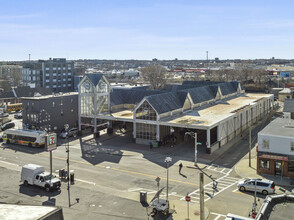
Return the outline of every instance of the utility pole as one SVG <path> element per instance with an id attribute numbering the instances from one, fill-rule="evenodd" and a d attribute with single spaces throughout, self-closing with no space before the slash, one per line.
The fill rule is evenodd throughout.
<path id="1" fill-rule="evenodd" d="M 191 136 L 191 137 L 195 139 L 194 145 L 195 149 L 194 158 L 194 165 L 197 166 L 197 156 L 198 154 L 197 149 L 197 145 L 202 143 L 199 142 L 198 144 L 197 139 L 197 133 L 195 132 L 186 132 L 185 135 L 187 135 L 187 134 Z"/>
<path id="2" fill-rule="evenodd" d="M 165 162 L 167 165 L 167 183 L 166 196 L 166 200 L 168 203 L 168 182 L 169 174 L 168 176 L 169 172 L 168 174 L 169 163 L 173 160 L 172 159 L 171 157 L 166 157 Z"/>
<path id="3" fill-rule="evenodd" d="M 252 145 L 251 140 L 251 123 L 250 121 L 249 130 L 249 167 L 251 167 L 251 150 L 252 146 L 250 145 Z"/>
<path id="4" fill-rule="evenodd" d="M 208 51 L 206 51 L 206 59 L 208 62 Z"/>
<path id="5" fill-rule="evenodd" d="M 200 174 L 200 220 L 205 220 L 204 211 L 204 176 L 202 172 Z"/>
<path id="6" fill-rule="evenodd" d="M 256 209 L 257 205 L 256 200 L 256 188 L 257 182 L 255 178 L 255 186 L 254 197 L 254 201 L 253 206 L 252 213 L 256 213 Z"/>
<path id="7" fill-rule="evenodd" d="M 29 60 L 30 62 L 30 58 L 31 54 L 29 54 Z"/>
<path id="8" fill-rule="evenodd" d="M 67 177 L 68 187 L 67 186 L 68 193 L 68 197 L 69 209 L 71 205 L 70 200 L 70 185 L 69 181 L 70 181 L 69 175 L 70 177 L 69 168 L 69 144 L 68 133 L 67 136 L 67 147 L 66 151 L 67 155 Z M 68 132 L 69 130 L 69 126 L 70 125 L 66 124 L 64 125 L 64 129 Z"/>
<path id="9" fill-rule="evenodd" d="M 196 167 L 197 164 L 197 153 L 198 155 L 197 148 L 197 134 L 195 131 L 194 135 L 195 141 L 195 162 L 194 163 Z"/>

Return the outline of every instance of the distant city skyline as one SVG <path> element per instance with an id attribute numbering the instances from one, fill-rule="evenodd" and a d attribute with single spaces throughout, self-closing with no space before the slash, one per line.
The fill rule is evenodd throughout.
<path id="1" fill-rule="evenodd" d="M 8 1 L 0 0 L 1 5 L 0 12 L 0 61 L 23 60 L 28 60 L 30 53 L 32 60 L 60 57 L 68 59 L 142 59 L 149 60 L 156 58 L 161 60 L 180 59 L 206 59 L 206 50 L 210 59 L 217 57 L 221 59 L 268 59 L 272 57 L 286 59 L 294 58 L 292 54 L 294 50 L 294 16 L 291 9 L 294 5 L 293 1 L 253 0 L 242 1 L 222 0 L 196 1 L 152 0 L 146 1 L 124 0 L 101 1 L 89 0 L 85 1 L 53 0 L 36 1 L 32 0 L 22 1 Z"/>

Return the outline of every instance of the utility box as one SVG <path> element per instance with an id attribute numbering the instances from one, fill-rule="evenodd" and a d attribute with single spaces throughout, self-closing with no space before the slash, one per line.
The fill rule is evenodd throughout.
<path id="1" fill-rule="evenodd" d="M 145 204 L 147 203 L 147 192 L 143 191 L 140 191 L 140 203 Z"/>

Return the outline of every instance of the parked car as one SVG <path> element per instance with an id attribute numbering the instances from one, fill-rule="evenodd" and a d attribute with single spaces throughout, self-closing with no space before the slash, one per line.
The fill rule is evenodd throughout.
<path id="1" fill-rule="evenodd" d="M 14 118 L 17 119 L 21 119 L 22 117 L 22 113 L 16 113 L 15 115 L 14 113 Z"/>
<path id="2" fill-rule="evenodd" d="M 59 179 L 52 175 L 51 176 L 49 172 L 45 172 L 45 170 L 43 166 L 41 166 L 33 164 L 27 164 L 22 167 L 21 176 L 21 182 L 23 182 L 25 186 L 31 185 L 35 185 L 43 188 L 48 192 L 52 189 L 60 189 L 61 183 L 60 179 Z"/>
<path id="3" fill-rule="evenodd" d="M 1 119 L 3 117 L 9 117 L 9 113 L 1 113 L 0 115 Z"/>
<path id="4" fill-rule="evenodd" d="M 15 127 L 15 124 L 13 122 L 9 122 L 7 123 L 6 123 L 1 126 L 1 130 L 4 131 L 11 128 Z"/>
<path id="5" fill-rule="evenodd" d="M 261 193 L 264 195 L 272 194 L 275 193 L 275 183 L 272 181 L 266 179 L 262 179 L 250 178 L 238 182 L 237 187 L 238 187 L 240 191 L 255 191 L 255 187 L 257 192 Z M 255 181 L 256 183 L 256 187 L 255 186 Z"/>
<path id="6" fill-rule="evenodd" d="M 68 129 L 70 130 L 66 131 L 65 130 L 60 133 L 60 137 L 62 138 L 75 137 L 76 137 L 78 133 L 78 129 L 76 128 L 71 128 L 73 129 Z"/>

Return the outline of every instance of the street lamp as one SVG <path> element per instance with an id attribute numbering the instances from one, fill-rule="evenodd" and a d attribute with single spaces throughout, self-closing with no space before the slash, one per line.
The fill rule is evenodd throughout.
<path id="1" fill-rule="evenodd" d="M 169 163 L 172 162 L 172 158 L 170 157 L 166 157 L 164 162 L 166 163 L 167 167 L 167 188 L 166 192 L 167 190 L 166 195 L 166 200 L 168 203 L 168 173 Z"/>
<path id="2" fill-rule="evenodd" d="M 197 148 L 197 144 L 202 144 L 199 142 L 197 142 L 197 133 L 195 132 L 189 131 L 191 132 L 186 132 L 185 135 L 190 135 L 191 137 L 195 139 L 194 148 L 195 146 L 194 164 L 196 167 L 197 163 L 197 153 L 198 155 Z"/>

